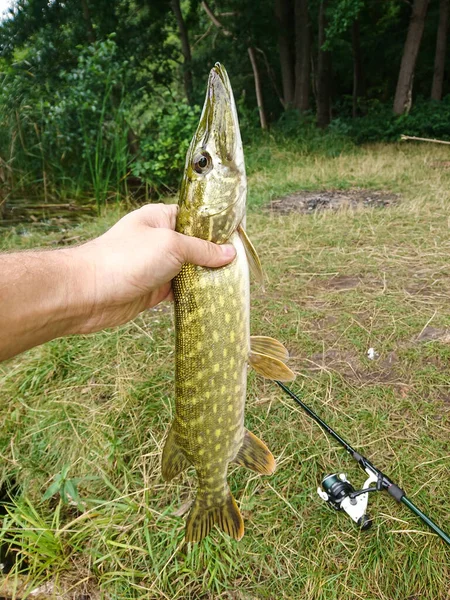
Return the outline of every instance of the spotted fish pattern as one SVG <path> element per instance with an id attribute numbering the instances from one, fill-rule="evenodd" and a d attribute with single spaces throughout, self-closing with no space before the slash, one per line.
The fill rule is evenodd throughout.
<path id="1" fill-rule="evenodd" d="M 202 116 L 188 152 L 184 178 L 180 196 L 177 230 L 188 235 L 193 235 L 219 243 L 232 243 L 237 251 L 233 263 L 219 269 L 208 269 L 188 264 L 183 267 L 173 283 L 175 304 L 176 346 L 176 364 L 175 383 L 176 413 L 163 450 L 162 473 L 165 480 L 171 480 L 191 465 L 195 467 L 198 483 L 197 494 L 187 519 L 185 541 L 201 541 L 215 524 L 238 541 L 245 532 L 242 517 L 227 483 L 228 464 L 233 461 L 259 473 L 270 474 L 275 470 L 275 460 L 265 444 L 244 428 L 244 416 L 248 363 L 265 376 L 289 381 L 295 376 L 285 364 L 287 352 L 279 342 L 265 337 L 251 338 L 249 321 L 250 307 L 249 278 L 249 262 L 256 271 L 260 270 L 259 259 L 243 228 L 245 218 L 246 182 L 242 145 L 232 91 L 225 69 L 217 64 L 211 72 Z"/>

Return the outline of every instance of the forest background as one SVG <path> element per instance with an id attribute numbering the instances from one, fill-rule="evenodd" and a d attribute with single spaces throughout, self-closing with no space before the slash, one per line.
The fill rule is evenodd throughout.
<path id="1" fill-rule="evenodd" d="M 0 207 L 15 197 L 49 201 L 95 197 L 97 206 L 125 194 L 148 198 L 175 192 L 181 177 L 185 153 L 200 112 L 208 72 L 215 61 L 223 62 L 229 72 L 238 105 L 245 145 L 259 142 L 262 130 L 280 138 L 291 138 L 314 149 L 326 139 L 326 149 L 334 156 L 347 144 L 398 140 L 401 133 L 446 139 L 450 136 L 450 85 L 446 67 L 449 0 L 262 0 L 226 0 L 203 2 L 196 0 L 51 0 L 18 0 L 0 22 L 0 176 L 2 183 Z"/>

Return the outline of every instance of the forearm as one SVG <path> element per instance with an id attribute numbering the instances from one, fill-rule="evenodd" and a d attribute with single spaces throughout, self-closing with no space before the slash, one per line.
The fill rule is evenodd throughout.
<path id="1" fill-rule="evenodd" d="M 76 332 L 79 323 L 83 321 L 89 313 L 88 303 L 84 300 L 82 279 L 85 275 L 84 271 L 90 268 L 75 249 L 37 252 L 24 252 L 9 254 L 0 254 L 0 362 L 32 347 L 61 336 Z"/>
<path id="2" fill-rule="evenodd" d="M 174 205 L 166 206 L 161 204 L 145 206 L 125 216 L 102 236 L 81 246 L 62 250 L 0 254 L 0 361 L 55 338 L 71 334 L 85 334 L 126 323 L 143 311 L 170 297 L 172 280 L 178 273 L 185 262 L 212 268 L 224 266 L 233 260 L 235 253 L 233 246 L 215 244 L 174 232 L 177 210 Z"/>

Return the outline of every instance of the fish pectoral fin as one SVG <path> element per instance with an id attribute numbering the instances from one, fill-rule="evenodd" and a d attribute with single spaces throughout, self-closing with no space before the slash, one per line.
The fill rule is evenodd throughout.
<path id="1" fill-rule="evenodd" d="M 189 467 L 191 463 L 185 456 L 183 451 L 176 442 L 175 435 L 173 428 L 171 428 L 167 437 L 162 454 L 162 463 L 161 468 L 163 479 L 166 481 L 170 481 Z"/>
<path id="2" fill-rule="evenodd" d="M 187 519 L 185 537 L 185 542 L 199 542 L 205 538 L 210 532 L 213 525 L 216 525 L 231 537 L 238 541 L 243 537 L 244 531 L 244 524 L 241 514 L 234 498 L 229 490 L 223 505 L 207 508 L 203 498 L 203 494 L 199 492 Z"/>
<path id="3" fill-rule="evenodd" d="M 289 357 L 289 352 L 280 342 L 273 338 L 265 336 L 251 336 L 250 341 L 251 351 L 254 352 L 266 355 L 279 360 L 283 362 L 283 363 L 287 361 Z"/>
<path id="4" fill-rule="evenodd" d="M 293 381 L 296 377 L 294 373 L 283 361 L 266 354 L 251 350 L 249 357 L 249 363 L 255 370 L 258 373 L 264 377 L 272 380 L 287 381 Z"/>
<path id="5" fill-rule="evenodd" d="M 271 475 L 276 470 L 276 462 L 272 454 L 265 444 L 257 437 L 252 433 L 246 430 L 242 445 L 238 453 L 233 462 L 261 474 Z"/>
<path id="6" fill-rule="evenodd" d="M 244 247 L 249 265 L 250 271 L 257 281 L 262 284 L 264 279 L 261 262 L 254 247 L 252 243 L 248 237 L 246 232 L 240 224 L 237 229 L 239 235 Z"/>

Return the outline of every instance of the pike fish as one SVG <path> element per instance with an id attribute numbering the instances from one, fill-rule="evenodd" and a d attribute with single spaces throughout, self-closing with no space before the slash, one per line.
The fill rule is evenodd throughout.
<path id="1" fill-rule="evenodd" d="M 201 541 L 215 524 L 235 540 L 240 540 L 245 532 L 242 517 L 227 483 L 228 464 L 233 462 L 262 474 L 272 474 L 275 469 L 275 460 L 265 444 L 244 428 L 244 411 L 246 395 L 248 364 L 265 377 L 286 381 L 294 380 L 295 374 L 285 365 L 288 355 L 283 345 L 272 338 L 260 336 L 251 338 L 249 324 L 250 299 L 249 286 L 249 266 L 260 280 L 262 276 L 260 261 L 245 231 L 246 191 L 246 177 L 243 151 L 236 109 L 229 78 L 223 66 L 217 63 L 210 72 L 205 102 L 199 124 L 188 151 L 180 196 L 176 230 L 184 234 L 194 236 L 220 244 L 232 243 L 237 255 L 231 264 L 217 269 L 205 268 L 186 263 L 174 281 L 176 349 L 175 396 L 176 403 L 175 418 L 168 434 L 162 456 L 162 476 L 169 481 L 192 465 L 196 470 L 198 489 L 187 519 L 185 537 L 187 542 Z"/>

